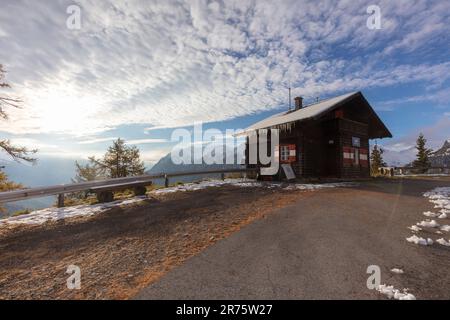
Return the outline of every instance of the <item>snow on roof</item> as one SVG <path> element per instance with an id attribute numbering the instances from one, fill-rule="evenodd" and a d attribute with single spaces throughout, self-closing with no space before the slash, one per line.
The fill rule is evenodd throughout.
<path id="1" fill-rule="evenodd" d="M 289 111 L 276 114 L 272 116 L 254 124 L 244 130 L 243 134 L 259 129 L 268 128 L 278 125 L 292 122 L 302 120 L 304 120 L 316 117 L 329 110 L 336 106 L 338 104 L 355 95 L 360 92 L 352 92 L 343 95 L 325 100 L 309 106 L 304 107 L 298 110 L 289 112 Z"/>

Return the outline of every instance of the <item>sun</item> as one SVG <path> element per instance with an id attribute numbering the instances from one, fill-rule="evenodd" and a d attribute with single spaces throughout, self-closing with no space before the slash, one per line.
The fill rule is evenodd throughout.
<path id="1" fill-rule="evenodd" d="M 65 88 L 51 88 L 32 96 L 26 109 L 30 109 L 34 119 L 34 125 L 39 128 L 42 132 L 69 133 L 77 135 L 82 135 L 91 133 L 96 126 L 96 115 L 101 113 L 103 105 L 102 99 L 94 96 L 86 95 L 82 95 Z"/>

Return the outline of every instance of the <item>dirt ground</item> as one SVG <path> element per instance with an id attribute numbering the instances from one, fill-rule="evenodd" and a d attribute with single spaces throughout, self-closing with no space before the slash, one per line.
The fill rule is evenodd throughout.
<path id="1" fill-rule="evenodd" d="M 233 186 L 225 186 L 203 190 L 165 195 L 125 209 L 116 208 L 93 217 L 54 222 L 32 227 L 18 226 L 0 231 L 0 299 L 126 299 L 132 297 L 138 292 L 187 259 L 254 220 L 263 218 L 275 208 L 283 207 L 296 201 L 301 196 L 307 196 L 309 192 L 272 190 L 267 188 L 241 188 Z M 69 275 L 65 273 L 69 265 L 79 266 L 81 270 L 81 290 L 67 290 L 66 282 Z"/>
<path id="2" fill-rule="evenodd" d="M 407 228 L 427 218 L 423 212 L 439 210 L 422 194 L 437 187 L 450 187 L 450 178 L 435 177 L 424 179 L 378 179 L 362 182 L 352 187 L 324 189 L 297 195 L 297 201 L 291 205 L 276 210 L 208 248 L 165 275 L 138 294 L 135 299 L 271 299 L 388 299 L 388 297 L 367 287 L 368 266 L 379 266 L 380 284 L 391 286 L 401 291 L 405 288 L 419 300 L 434 299 L 450 299 L 450 248 L 435 241 L 440 238 L 449 239 L 449 232 L 436 233 L 436 228 L 424 227 L 416 236 L 433 239 L 435 243 L 429 246 L 416 245 L 405 240 L 415 234 Z M 436 219 L 440 225 L 450 225 L 450 217 Z M 403 270 L 402 274 L 393 273 L 393 267 Z"/>

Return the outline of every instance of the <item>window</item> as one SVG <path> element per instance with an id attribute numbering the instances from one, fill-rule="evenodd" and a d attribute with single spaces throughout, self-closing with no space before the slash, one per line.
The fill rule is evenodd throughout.
<path id="1" fill-rule="evenodd" d="M 294 144 L 283 144 L 285 145 L 280 145 L 279 151 L 280 161 L 282 163 L 288 163 L 295 162 L 296 160 L 296 145 Z"/>
<path id="2" fill-rule="evenodd" d="M 343 149 L 343 158 L 344 164 L 349 165 L 353 165 L 358 166 L 360 163 L 360 150 L 359 148 L 355 148 L 344 146 Z"/>
<path id="3" fill-rule="evenodd" d="M 282 145 L 280 151 L 280 160 L 283 161 L 289 161 L 289 153 L 290 155 L 289 146 L 287 145 Z"/>
<path id="4" fill-rule="evenodd" d="M 347 146 L 343 146 L 343 162 L 348 166 L 352 165 L 357 166 L 361 165 L 363 167 L 368 167 L 369 163 L 368 156 L 368 150 L 363 148 L 355 148 Z"/>
<path id="5" fill-rule="evenodd" d="M 352 164 L 356 165 L 359 165 L 360 156 L 359 155 L 359 149 L 357 148 L 355 148 L 353 149 L 354 153 L 354 163 Z"/>

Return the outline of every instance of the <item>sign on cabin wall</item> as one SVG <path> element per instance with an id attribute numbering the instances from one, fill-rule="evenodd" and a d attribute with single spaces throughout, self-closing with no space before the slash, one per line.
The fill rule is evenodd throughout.
<path id="1" fill-rule="evenodd" d="M 282 164 L 281 166 L 285 175 L 288 180 L 291 180 L 296 178 L 296 176 L 290 164 Z"/>

